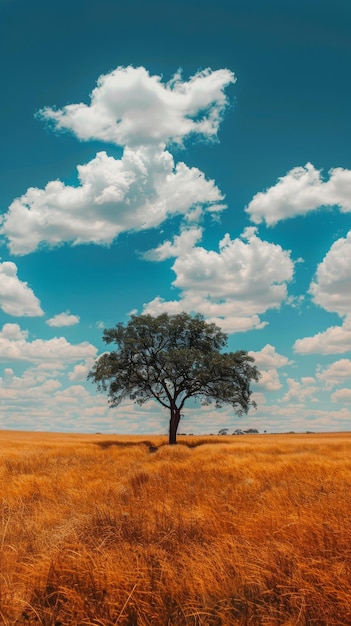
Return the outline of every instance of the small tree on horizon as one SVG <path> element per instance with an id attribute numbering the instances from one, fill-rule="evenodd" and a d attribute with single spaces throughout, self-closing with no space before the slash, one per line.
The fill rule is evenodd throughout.
<path id="1" fill-rule="evenodd" d="M 126 325 L 119 323 L 113 328 L 104 330 L 103 337 L 106 344 L 116 343 L 117 349 L 103 354 L 98 358 L 88 376 L 97 386 L 99 390 L 108 393 L 110 407 L 118 406 L 122 400 L 129 398 L 141 405 L 152 398 L 170 411 L 169 432 L 169 444 L 175 444 L 182 409 L 189 398 L 197 398 L 205 405 L 215 402 L 216 408 L 220 408 L 224 404 L 230 404 L 238 416 L 248 412 L 249 406 L 256 404 L 250 401 L 251 392 L 250 383 L 259 379 L 260 373 L 253 364 L 254 359 L 244 351 L 229 353 L 221 352 L 227 343 L 227 335 L 213 323 L 207 323 L 201 315 L 190 316 L 187 312 L 172 316 L 165 313 L 155 317 L 148 315 L 133 315 Z"/>

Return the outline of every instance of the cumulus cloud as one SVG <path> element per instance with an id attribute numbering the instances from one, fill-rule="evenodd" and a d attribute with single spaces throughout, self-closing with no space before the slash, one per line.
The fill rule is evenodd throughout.
<path id="1" fill-rule="evenodd" d="M 306 377 L 301 379 L 301 382 L 291 378 L 287 378 L 287 383 L 289 388 L 287 393 L 284 396 L 282 400 L 284 402 L 289 402 L 297 400 L 299 403 L 303 403 L 307 399 L 314 402 L 318 402 L 314 395 L 318 390 L 318 386 L 313 383 L 317 382 L 311 377 Z"/>
<path id="2" fill-rule="evenodd" d="M 348 359 L 341 359 L 336 361 L 326 368 L 317 372 L 316 376 L 319 380 L 323 381 L 328 389 L 343 383 L 347 380 L 351 380 L 351 361 Z"/>
<path id="3" fill-rule="evenodd" d="M 183 233 L 171 242 L 165 242 L 158 248 L 152 251 L 150 258 L 159 260 L 171 255 L 178 255 L 172 267 L 176 277 L 172 284 L 180 290 L 180 299 L 172 301 L 166 301 L 158 296 L 144 307 L 144 312 L 157 315 L 165 311 L 173 315 L 182 311 L 202 313 L 205 317 L 218 324 L 228 332 L 244 331 L 254 328 L 261 328 L 266 324 L 259 319 L 259 314 L 271 308 L 278 308 L 287 297 L 287 282 L 293 278 L 294 265 L 289 252 L 284 250 L 278 245 L 263 241 L 258 237 L 253 227 L 245 231 L 241 237 L 233 240 L 227 234 L 219 244 L 219 252 L 194 245 L 199 237 L 199 230 L 194 230 L 189 234 Z"/>
<path id="4" fill-rule="evenodd" d="M 254 357 L 256 365 L 260 368 L 269 369 L 283 367 L 292 363 L 288 358 L 281 354 L 277 353 L 275 347 L 267 343 L 262 350 L 258 351 L 250 351 L 249 354 L 250 356 Z"/>
<path id="5" fill-rule="evenodd" d="M 343 388 L 334 392 L 331 396 L 331 400 L 336 403 L 343 403 L 341 404 L 351 403 L 351 389 L 347 388 Z"/>
<path id="6" fill-rule="evenodd" d="M 261 377 L 259 382 L 254 384 L 255 389 L 259 389 L 267 391 L 277 391 L 282 388 L 282 384 L 281 384 L 278 372 L 274 369 L 267 370 L 261 370 Z"/>
<path id="7" fill-rule="evenodd" d="M 73 361 L 63 360 L 59 361 L 50 361 L 34 362 L 19 375 L 10 367 L 6 367 L 0 377 L 0 398 L 3 427 L 13 428 L 15 422 L 17 428 L 28 430 L 50 430 L 63 431 L 68 430 L 80 432 L 94 432 L 105 429 L 111 432 L 116 432 L 121 426 L 121 421 L 127 432 L 128 428 L 125 412 L 109 409 L 105 395 L 93 394 L 81 384 L 77 384 L 79 378 L 69 375 L 69 379 L 76 384 L 70 385 L 66 379 L 67 368 Z M 93 364 L 94 358 L 90 357 L 82 363 L 82 367 Z M 12 336 L 18 336 L 16 329 L 12 329 Z M 150 415 L 154 420 L 155 410 Z"/>
<path id="8" fill-rule="evenodd" d="M 345 238 L 340 238 L 333 244 L 323 260 L 318 266 L 315 279 L 310 286 L 310 292 L 315 303 L 321 306 L 328 311 L 335 312 L 342 316 L 347 315 L 351 310 L 351 274 L 350 270 L 351 264 L 351 232 L 350 230 Z"/>
<path id="9" fill-rule="evenodd" d="M 38 365 L 34 365 L 25 370 L 21 375 L 16 375 L 11 368 L 6 368 L 6 372 L 0 378 L 0 399 L 3 428 L 13 428 L 14 421 L 18 429 L 33 431 L 68 431 L 81 433 L 88 432 L 96 433 L 96 431 L 113 433 L 120 432 L 138 433 L 149 432 L 167 432 L 168 414 L 163 411 L 158 403 L 150 402 L 140 408 L 129 400 L 124 401 L 117 409 L 110 409 L 105 395 L 93 394 L 81 384 L 68 385 L 63 376 L 57 381 L 52 371 L 41 371 Z"/>
<path id="10" fill-rule="evenodd" d="M 296 432 L 303 432 L 307 430 L 312 430 L 316 432 L 336 431 L 342 431 L 348 429 L 351 417 L 351 411 L 345 407 L 335 410 L 330 406 L 325 406 L 325 402 L 320 408 L 316 403 L 312 405 L 303 401 L 299 403 L 294 401 L 290 404 L 263 404 L 259 403 L 256 412 L 256 418 L 259 424 L 263 424 L 268 432 L 284 432 L 292 430 Z"/>
<path id="11" fill-rule="evenodd" d="M 351 212 L 351 170 L 340 168 L 334 168 L 329 171 L 329 180 L 323 181 L 321 171 L 316 169 L 310 162 L 303 167 L 295 167 L 284 176 L 280 178 L 275 185 L 262 192 L 257 193 L 245 209 L 253 222 L 257 224 L 265 221 L 267 225 L 272 226 L 282 220 L 300 215 L 304 215 L 323 206 L 330 207 L 337 206 L 342 213 Z"/>
<path id="12" fill-rule="evenodd" d="M 249 355 L 255 359 L 255 364 L 261 372 L 261 377 L 259 382 L 255 384 L 255 390 L 276 391 L 282 388 L 282 386 L 277 369 L 285 366 L 291 364 L 288 358 L 276 352 L 275 347 L 269 344 L 268 344 L 259 351 L 250 351 Z"/>
<path id="13" fill-rule="evenodd" d="M 227 103 L 225 88 L 236 80 L 233 73 L 225 69 L 214 71 L 207 69 L 183 82 L 180 71 L 167 83 L 163 83 L 160 76 L 151 76 L 144 67 L 120 67 L 100 78 L 92 93 L 90 106 L 83 103 L 67 105 L 61 109 L 45 108 L 39 113 L 43 119 L 52 121 L 57 129 L 71 131 L 81 140 L 100 140 L 124 146 L 122 158 L 117 159 L 101 151 L 90 162 L 78 166 L 78 186 L 65 185 L 60 179 L 48 182 L 44 189 L 32 187 L 22 196 L 13 201 L 1 222 L 0 232 L 7 240 L 12 254 L 21 255 L 34 251 L 41 245 L 53 246 L 66 242 L 75 244 L 90 243 L 108 245 L 122 232 L 143 230 L 157 227 L 172 216 L 182 216 L 186 223 L 198 222 L 204 210 L 217 214 L 225 208 L 222 195 L 213 180 L 207 180 L 201 171 L 182 162 L 176 163 L 165 145 L 175 143 L 181 144 L 185 137 L 194 134 L 206 140 L 215 138 Z"/>
<path id="14" fill-rule="evenodd" d="M 81 140 L 97 139 L 122 146 L 144 145 L 176 142 L 181 143 L 184 138 L 191 134 L 198 134 L 208 139 L 215 138 L 227 101 L 224 89 L 236 80 L 234 74 L 225 68 L 215 71 L 208 69 L 197 73 L 187 81 L 182 80 L 181 70 L 177 72 L 169 82 L 163 83 L 161 77 L 156 75 L 151 76 L 145 67 L 118 67 L 106 75 L 100 75 L 95 88 L 92 92 L 90 106 L 83 103 L 71 104 L 59 109 L 47 107 L 41 110 L 39 114 L 43 119 L 53 122 L 57 130 L 69 130 Z"/>
<path id="15" fill-rule="evenodd" d="M 191 252 L 196 244 L 202 239 L 203 230 L 199 227 L 194 227 L 183 231 L 174 237 L 173 241 L 165 241 L 156 248 L 148 251 L 143 256 L 144 259 L 152 261 L 162 261 L 171 258 L 183 256 Z"/>
<path id="16" fill-rule="evenodd" d="M 39 300 L 34 294 L 27 282 L 21 282 L 17 275 L 17 266 L 12 262 L 2 262 L 0 265 L 0 307 L 7 314 L 18 317 L 23 316 L 28 316 L 30 317 L 43 315 Z"/>
<path id="17" fill-rule="evenodd" d="M 44 189 L 29 188 L 25 194 L 13 201 L 4 217 L 0 231 L 8 239 L 11 252 L 17 255 L 27 254 L 37 249 L 40 244 L 54 246 L 63 242 L 109 244 L 122 232 L 143 230 L 157 227 L 169 218 L 178 215 L 186 217 L 188 213 L 192 216 L 195 207 L 199 214 L 204 210 L 217 213 L 225 208 L 222 202 L 223 196 L 212 180 L 207 180 L 202 172 L 194 167 L 190 168 L 181 162 L 175 164 L 171 154 L 159 147 L 126 148 L 121 159 L 116 159 L 101 151 L 87 164 L 78 166 L 79 187 L 69 186 L 58 180 L 49 182 Z"/>
<path id="18" fill-rule="evenodd" d="M 351 277 L 350 273 L 351 259 L 351 230 L 345 238 L 340 238 L 333 244 L 323 260 L 318 266 L 314 279 L 310 285 L 309 291 L 314 302 L 329 312 L 334 312 L 344 319 L 341 326 L 333 326 L 313 336 L 299 339 L 295 342 L 294 348 L 296 352 L 304 354 L 318 353 L 325 354 L 341 354 L 347 352 L 351 349 Z"/>
<path id="19" fill-rule="evenodd" d="M 84 363 L 80 363 L 74 366 L 73 371 L 68 374 L 69 381 L 82 382 L 86 380 L 89 372 L 93 366 L 94 362 L 94 359 L 87 359 Z"/>
<path id="20" fill-rule="evenodd" d="M 63 327 L 70 326 L 78 324 L 80 320 L 79 316 L 74 315 L 69 312 L 63 312 L 54 316 L 46 321 L 47 325 L 54 327 Z"/>
<path id="21" fill-rule="evenodd" d="M 315 353 L 326 354 L 340 354 L 345 353 L 351 350 L 351 314 L 345 318 L 345 319 L 342 325 L 329 327 L 326 331 L 318 333 L 316 335 L 299 339 L 295 342 L 294 347 L 295 352 L 302 354 L 311 354 Z"/>
<path id="22" fill-rule="evenodd" d="M 15 361 L 27 361 L 36 362 L 40 361 L 49 362 L 70 362 L 81 361 L 95 357 L 97 353 L 97 348 L 88 342 L 84 342 L 77 344 L 71 344 L 63 337 L 58 337 L 48 340 L 37 339 L 32 341 L 27 340 L 29 335 L 28 330 L 22 330 L 18 324 L 13 324 L 9 323 L 4 325 L 0 333 L 0 360 L 8 362 Z"/>
<path id="23" fill-rule="evenodd" d="M 40 398 L 44 402 L 44 396 L 50 396 L 58 390 L 62 385 L 59 381 L 52 378 L 55 373 L 39 370 L 37 366 L 26 369 L 21 376 L 17 376 L 11 368 L 5 368 L 3 375 L 0 378 L 0 400 L 2 403 L 7 402 L 18 402 L 20 392 L 21 402 L 29 403 L 36 399 Z"/>

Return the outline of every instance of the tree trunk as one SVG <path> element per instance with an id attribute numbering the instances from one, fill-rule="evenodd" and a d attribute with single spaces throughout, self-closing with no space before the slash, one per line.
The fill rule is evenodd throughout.
<path id="1" fill-rule="evenodd" d="M 180 419 L 180 411 L 181 410 L 176 407 L 172 407 L 171 409 L 171 413 L 169 429 L 169 445 L 175 445 L 176 443 L 176 439 L 177 431 Z"/>

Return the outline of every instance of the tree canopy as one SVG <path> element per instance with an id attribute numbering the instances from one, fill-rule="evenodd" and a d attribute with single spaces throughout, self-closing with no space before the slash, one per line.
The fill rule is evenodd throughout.
<path id="1" fill-rule="evenodd" d="M 230 404 L 239 416 L 249 410 L 251 392 L 250 383 L 259 379 L 259 372 L 253 363 L 254 359 L 242 350 L 230 353 L 222 351 L 227 344 L 227 335 L 213 323 L 207 323 L 201 315 L 190 316 L 187 312 L 172 316 L 165 313 L 155 317 L 148 315 L 133 315 L 126 325 L 119 323 L 113 328 L 104 330 L 103 337 L 106 344 L 116 343 L 116 350 L 102 354 L 97 360 L 88 377 L 96 383 L 99 390 L 108 393 L 110 406 L 117 406 L 124 398 L 130 398 L 140 405 L 153 398 L 170 411 L 169 434 L 169 444 L 175 444 L 178 427 L 184 405 L 189 398 L 198 398 L 204 404 L 214 403 L 218 409 L 224 404 Z"/>

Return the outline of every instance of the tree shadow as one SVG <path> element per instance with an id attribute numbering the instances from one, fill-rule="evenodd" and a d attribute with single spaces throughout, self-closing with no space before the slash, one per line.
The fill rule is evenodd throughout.
<path id="1" fill-rule="evenodd" d="M 134 442 L 129 441 L 129 442 L 120 441 L 102 440 L 104 441 L 95 442 L 93 443 L 103 449 L 107 449 L 113 446 L 122 448 L 126 448 L 142 446 L 146 446 L 150 448 L 156 448 L 152 442 L 147 440 L 138 441 Z M 160 444 L 163 445 L 165 444 Z"/>
<path id="2" fill-rule="evenodd" d="M 150 453 L 156 452 L 161 447 L 169 445 L 167 441 L 161 443 L 157 446 L 151 441 L 147 440 L 137 441 L 124 441 L 106 440 L 102 440 L 104 441 L 92 442 L 96 445 L 103 449 L 107 449 L 114 446 L 121 448 L 130 448 L 134 447 L 143 446 L 147 447 Z M 187 447 L 191 449 L 208 444 L 230 444 L 230 441 L 223 441 L 222 439 L 212 438 L 206 438 L 199 440 L 177 441 L 177 446 L 183 446 Z"/>

